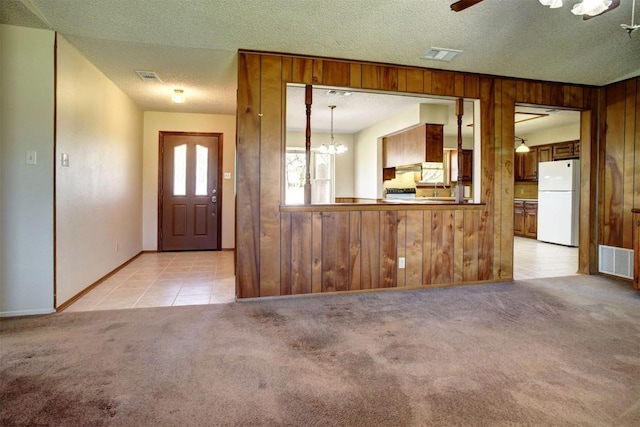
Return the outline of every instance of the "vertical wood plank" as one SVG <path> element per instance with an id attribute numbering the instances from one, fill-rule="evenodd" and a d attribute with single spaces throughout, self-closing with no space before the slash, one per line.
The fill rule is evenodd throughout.
<path id="1" fill-rule="evenodd" d="M 322 215 L 322 292 L 336 292 L 336 285 L 337 241 L 336 212 L 324 212 Z"/>
<path id="2" fill-rule="evenodd" d="M 481 200 L 485 205 L 485 209 L 481 215 L 478 231 L 479 235 L 479 251 L 478 270 L 479 280 L 490 280 L 495 278 L 493 267 L 494 251 L 493 239 L 494 235 L 493 220 L 495 205 L 494 193 L 495 179 L 495 112 L 494 108 L 495 94 L 494 79 L 488 78 L 480 78 L 481 128 L 482 135 L 481 154 L 482 163 L 481 168 Z"/>
<path id="3" fill-rule="evenodd" d="M 378 67 L 374 65 L 368 64 L 362 64 L 361 70 L 361 74 L 362 88 L 371 89 L 379 89 L 378 74 Z"/>
<path id="4" fill-rule="evenodd" d="M 503 127 L 502 123 L 503 117 L 502 86 L 503 82 L 500 78 L 495 80 L 495 96 L 494 107 L 495 115 L 494 120 L 495 124 L 494 157 L 494 172 L 495 176 L 493 192 L 494 204 L 493 216 L 494 232 L 493 243 L 494 257 L 492 270 L 495 278 L 500 278 L 501 254 L 501 242 L 503 237 L 501 224 L 503 220 L 502 202 L 503 170 L 504 166 L 503 161 L 503 134 L 502 136 Z M 524 99 L 528 101 L 529 93 L 527 82 L 524 83 Z"/>
<path id="5" fill-rule="evenodd" d="M 465 234 L 464 211 L 460 210 L 456 210 L 454 213 L 454 226 L 453 230 L 454 234 L 453 255 L 453 283 L 461 283 L 463 280 L 464 256 L 465 249 L 464 244 Z"/>
<path id="6" fill-rule="evenodd" d="M 562 106 L 564 103 L 564 90 L 563 85 L 559 84 L 550 84 L 550 101 L 548 105 L 557 106 Z"/>
<path id="7" fill-rule="evenodd" d="M 406 90 L 409 92 L 419 93 L 423 93 L 424 89 L 423 81 L 424 79 L 424 75 L 422 71 L 417 69 L 407 69 L 407 85 Z"/>
<path id="8" fill-rule="evenodd" d="M 407 69 L 405 68 L 398 68 L 397 71 L 397 91 L 400 92 L 406 92 L 407 90 Z"/>
<path id="9" fill-rule="evenodd" d="M 515 105 L 515 82 L 511 80 L 503 80 L 502 87 L 502 131 L 501 147 L 502 155 L 501 175 L 502 182 L 500 193 L 500 207 L 502 219 L 500 224 L 502 237 L 500 244 L 500 261 L 499 278 L 504 279 L 513 279 L 513 222 L 514 218 L 513 211 L 514 177 L 515 142 L 514 131 Z M 537 82 L 534 86 L 534 101 L 541 102 L 541 85 Z"/>
<path id="10" fill-rule="evenodd" d="M 362 289 L 361 278 L 361 212 L 353 211 L 349 213 L 350 217 L 349 232 L 349 264 L 350 273 L 349 290 L 358 290 Z"/>
<path id="11" fill-rule="evenodd" d="M 322 84 L 331 86 L 346 87 L 350 85 L 350 64 L 347 62 L 342 62 L 325 60 L 322 64 L 323 68 L 322 75 L 323 77 Z"/>
<path id="12" fill-rule="evenodd" d="M 464 252 L 462 273 L 463 275 L 462 280 L 466 282 L 478 281 L 478 252 L 479 248 L 478 241 L 478 220 L 479 216 L 478 212 L 468 211 L 464 211 L 464 228 L 465 232 L 464 237 Z"/>
<path id="13" fill-rule="evenodd" d="M 238 58 L 238 119 L 237 142 L 237 211 L 236 258 L 242 261 L 237 263 L 236 274 L 236 287 L 239 298 L 260 297 L 259 254 L 259 235 L 260 213 L 258 200 L 260 187 L 259 176 L 256 171 L 260 170 L 260 126 L 259 122 L 260 104 L 260 56 L 255 54 L 239 53 Z"/>
<path id="14" fill-rule="evenodd" d="M 570 107 L 575 108 L 584 108 L 584 92 L 582 87 L 573 85 L 569 88 Z"/>
<path id="15" fill-rule="evenodd" d="M 454 95 L 457 97 L 464 97 L 465 95 L 465 76 L 462 74 L 457 73 L 453 75 L 455 79 L 454 88 Z"/>
<path id="16" fill-rule="evenodd" d="M 282 167 L 281 142 L 283 138 L 282 121 L 282 63 L 281 56 L 263 55 L 261 59 L 261 85 L 262 91 L 260 131 L 261 138 L 260 153 L 260 165 L 270 165 L 260 169 L 260 296 L 275 296 L 280 294 L 280 215 L 279 210 L 281 190 L 281 184 L 280 180 Z"/>
<path id="17" fill-rule="evenodd" d="M 292 235 L 291 240 L 291 294 L 306 294 L 312 292 L 312 241 L 312 214 L 307 212 L 300 212 L 293 214 L 291 222 Z"/>
<path id="18" fill-rule="evenodd" d="M 299 83 L 309 84 L 313 84 L 313 60 L 309 58 L 294 57 L 292 60 L 292 82 Z"/>
<path id="19" fill-rule="evenodd" d="M 455 95 L 455 77 L 454 73 L 441 71 L 432 71 L 432 93 L 435 95 L 442 95 L 451 96 Z"/>
<path id="20" fill-rule="evenodd" d="M 380 215 L 378 211 L 362 211 L 361 254 L 361 283 L 362 289 L 374 289 L 379 287 L 380 279 Z"/>
<path id="21" fill-rule="evenodd" d="M 350 63 L 350 87 L 357 88 L 362 88 L 362 68 L 361 64 L 357 63 Z"/>
<path id="22" fill-rule="evenodd" d="M 380 66 L 378 69 L 378 82 L 380 90 L 393 91 L 398 91 L 398 69 L 395 67 L 384 66 Z"/>
<path id="23" fill-rule="evenodd" d="M 464 96 L 468 98 L 480 98 L 480 81 L 479 76 L 471 75 L 465 75 L 464 84 Z"/>
<path id="24" fill-rule="evenodd" d="M 607 89 L 606 134 L 604 168 L 603 196 L 601 200 L 604 204 L 603 243 L 610 246 L 623 247 L 622 225 L 624 198 L 624 142 L 626 94 L 626 84 L 622 82 L 611 85 Z"/>
<path id="25" fill-rule="evenodd" d="M 398 211 L 397 238 L 397 256 L 399 260 L 403 256 L 405 259 L 405 268 L 400 268 L 400 265 L 398 264 L 396 273 L 397 287 L 406 287 L 406 247 L 407 243 L 406 239 L 407 229 L 407 211 Z"/>
<path id="26" fill-rule="evenodd" d="M 423 217 L 423 224 L 422 229 L 423 233 L 422 250 L 423 255 L 422 268 L 422 284 L 425 285 L 432 284 L 432 262 L 433 258 L 432 254 L 433 248 L 433 236 L 432 232 L 433 216 L 433 212 L 425 211 Z"/>
<path id="27" fill-rule="evenodd" d="M 423 243 L 424 211 L 407 211 L 406 214 L 405 255 L 406 261 L 405 280 L 406 286 L 418 286 L 423 284 L 422 276 L 423 250 Z"/>
<path id="28" fill-rule="evenodd" d="M 398 219 L 398 211 L 382 211 L 380 217 L 380 287 L 387 288 L 396 286 L 397 253 Z"/>
<path id="29" fill-rule="evenodd" d="M 291 57 L 282 57 L 282 78 L 283 84 L 294 81 L 293 80 L 293 58 Z"/>
<path id="30" fill-rule="evenodd" d="M 433 258 L 432 273 L 432 283 L 436 284 L 453 283 L 453 271 L 454 267 L 453 263 L 454 245 L 454 211 L 444 210 L 440 210 L 432 212 L 432 254 Z"/>
<path id="31" fill-rule="evenodd" d="M 312 72 L 312 80 L 313 84 L 323 84 L 323 60 L 318 58 L 314 58 L 316 59 L 313 59 Z"/>
<path id="32" fill-rule="evenodd" d="M 433 77 L 432 71 L 426 69 L 423 73 L 423 93 L 428 94 L 433 94 L 432 83 L 432 75 Z"/>
<path id="33" fill-rule="evenodd" d="M 634 138 L 635 144 L 633 174 L 634 178 L 633 191 L 634 195 L 633 204 L 633 208 L 640 208 L 640 153 L 640 129 L 640 78 L 636 78 L 636 103 L 635 108 L 636 116 L 635 120 L 636 124 L 636 130 Z"/>
<path id="34" fill-rule="evenodd" d="M 336 280 L 335 287 L 336 291 L 345 291 L 349 290 L 349 270 L 350 242 L 349 235 L 350 219 L 349 212 L 336 212 L 336 263 L 335 261 Z"/>
<path id="35" fill-rule="evenodd" d="M 280 227 L 281 225 L 280 240 L 281 248 L 280 283 L 280 295 L 291 295 L 292 277 L 291 273 L 292 271 L 292 222 L 291 213 L 287 212 L 283 212 L 281 215 Z"/>
<path id="36" fill-rule="evenodd" d="M 623 248 L 633 249 L 633 216 L 632 212 L 634 199 L 634 189 L 633 187 L 635 174 L 633 173 L 635 164 L 635 155 L 636 113 L 635 109 L 636 105 L 636 94 L 637 90 L 636 83 L 636 79 L 626 80 L 625 96 L 626 94 L 625 118 L 623 168 L 623 195 L 622 218 L 622 228 L 621 233 L 623 237 L 622 244 Z"/>
<path id="37" fill-rule="evenodd" d="M 312 293 L 318 293 L 322 292 L 322 251 L 323 247 L 322 236 L 322 213 L 314 212 L 312 215 L 312 258 L 311 285 Z"/>

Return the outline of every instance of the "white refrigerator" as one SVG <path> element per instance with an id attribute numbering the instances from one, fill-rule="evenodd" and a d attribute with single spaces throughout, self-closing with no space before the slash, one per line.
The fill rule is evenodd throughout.
<path id="1" fill-rule="evenodd" d="M 580 165 L 578 159 L 542 162 L 538 165 L 538 217 L 537 240 L 569 246 L 578 246 L 579 187 L 580 181 Z"/>

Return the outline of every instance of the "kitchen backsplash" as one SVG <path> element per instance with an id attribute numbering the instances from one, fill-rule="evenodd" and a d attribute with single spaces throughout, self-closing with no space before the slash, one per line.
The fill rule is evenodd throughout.
<path id="1" fill-rule="evenodd" d="M 515 183 L 514 188 L 514 199 L 538 199 L 538 182 L 526 182 L 520 181 Z"/>

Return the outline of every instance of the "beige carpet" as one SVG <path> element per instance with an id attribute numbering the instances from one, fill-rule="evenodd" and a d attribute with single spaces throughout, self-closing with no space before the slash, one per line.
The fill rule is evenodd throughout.
<path id="1" fill-rule="evenodd" d="M 0 320 L 0 425 L 104 425 L 341 426 L 511 425 L 640 426 L 640 296 L 626 284 L 600 277 L 573 277 L 401 292 L 294 298 L 205 306 L 156 308 L 54 315 Z"/>

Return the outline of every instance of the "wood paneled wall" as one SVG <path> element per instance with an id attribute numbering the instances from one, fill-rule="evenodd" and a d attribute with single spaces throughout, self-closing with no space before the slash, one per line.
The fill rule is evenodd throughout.
<path id="1" fill-rule="evenodd" d="M 238 65 L 237 207 L 236 268 L 237 294 L 239 298 L 392 287 L 502 280 L 511 279 L 513 271 L 514 110 L 517 103 L 586 110 L 584 128 L 595 129 L 596 114 L 591 114 L 594 89 L 589 87 L 498 78 L 471 74 L 341 60 L 240 51 Z M 448 210 L 437 209 L 381 210 L 362 209 L 357 206 L 341 211 L 312 208 L 302 212 L 280 208 L 283 195 L 283 176 L 282 163 L 285 140 L 285 96 L 287 83 L 298 83 L 479 99 L 481 106 L 481 206 L 466 210 L 459 207 Z M 585 224 L 581 223 L 581 231 L 588 240 L 592 229 L 595 207 L 587 211 Z M 581 271 L 588 271 L 592 262 L 588 249 L 580 267 Z M 406 257 L 407 269 L 399 271 L 396 264 L 398 256 Z M 582 142 L 592 147 L 590 133 Z"/>
<path id="2" fill-rule="evenodd" d="M 604 127 L 602 125 L 600 155 L 602 165 L 600 179 L 600 228 L 599 243 L 607 245 L 632 249 L 632 235 L 633 226 L 631 209 L 640 207 L 640 77 L 608 86 L 604 91 Z"/>

